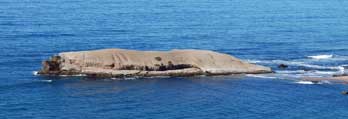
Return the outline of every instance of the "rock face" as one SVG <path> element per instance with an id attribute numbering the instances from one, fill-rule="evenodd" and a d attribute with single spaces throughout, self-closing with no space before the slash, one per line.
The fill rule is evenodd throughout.
<path id="1" fill-rule="evenodd" d="M 254 74 L 263 73 L 270 73 L 271 69 L 267 67 L 257 65 L 244 62 L 232 56 L 211 51 L 201 50 L 183 50 L 161 51 L 141 51 L 117 49 L 106 49 L 102 50 L 87 51 L 73 52 L 65 52 L 53 57 L 48 60 L 43 62 L 43 68 L 37 73 L 48 75 L 84 75 L 96 77 L 138 77 L 161 76 L 181 76 L 204 75 L 220 75 L 250 73 Z"/>

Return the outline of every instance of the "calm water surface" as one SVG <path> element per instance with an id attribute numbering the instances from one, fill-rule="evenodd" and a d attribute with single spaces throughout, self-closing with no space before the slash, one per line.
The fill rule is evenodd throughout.
<path id="1" fill-rule="evenodd" d="M 0 0 L 0 117 L 5 119 L 22 118 L 156 118 L 188 118 L 192 119 L 213 118 L 277 118 L 281 119 L 302 118 L 316 119 L 321 118 L 348 118 L 348 97 L 339 93 L 344 90 L 348 90 L 348 85 L 331 82 L 323 82 L 319 84 L 310 84 L 299 82 L 297 78 L 303 76 L 317 76 L 321 77 L 342 73 L 342 65 L 348 65 L 348 1 L 342 0 L 188 0 L 87 0 Z M 272 77 L 260 75 L 236 76 L 201 77 L 126 79 L 122 80 L 100 79 L 88 79 L 81 77 L 42 77 L 33 75 L 33 71 L 40 69 L 41 61 L 59 52 L 98 49 L 104 48 L 120 48 L 142 50 L 199 49 L 211 50 L 229 54 L 251 62 L 272 67 L 276 72 L 276 76 Z M 289 69 L 278 69 L 277 64 L 289 64 Z M 282 77 L 291 77 L 286 79 Z"/>

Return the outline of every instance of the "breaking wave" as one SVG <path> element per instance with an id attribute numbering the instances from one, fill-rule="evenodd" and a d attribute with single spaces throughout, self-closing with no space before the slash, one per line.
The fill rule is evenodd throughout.
<path id="1" fill-rule="evenodd" d="M 276 73 L 281 74 L 304 74 L 319 75 L 330 75 L 339 74 L 339 72 L 335 71 L 323 71 L 313 70 L 309 71 L 301 70 L 278 70 L 280 71 L 275 71 Z"/>
<path id="2" fill-rule="evenodd" d="M 342 66 L 323 66 L 319 65 L 311 64 L 305 62 L 297 61 L 293 61 L 277 60 L 246 60 L 250 63 L 259 64 L 268 64 L 273 65 L 271 64 L 276 65 L 283 64 L 291 66 L 300 66 L 309 68 L 320 69 L 338 70 L 342 70 Z"/>
<path id="3" fill-rule="evenodd" d="M 333 58 L 333 55 L 316 55 L 314 56 L 308 56 L 308 58 L 317 59 L 328 59 Z"/>
<path id="4" fill-rule="evenodd" d="M 331 84 L 331 82 L 326 80 L 322 80 L 324 81 L 317 81 L 319 82 L 311 81 L 298 81 L 294 83 L 298 84 L 310 85 L 315 84 Z"/>
<path id="5" fill-rule="evenodd" d="M 38 75 L 38 71 L 34 71 L 31 73 L 35 76 Z"/>
<path id="6" fill-rule="evenodd" d="M 301 84 L 309 85 L 314 84 L 318 84 L 311 81 L 298 81 L 294 83 Z"/>
<path id="7" fill-rule="evenodd" d="M 306 73 L 306 71 L 302 70 L 278 70 L 280 71 L 275 71 L 276 73 L 283 74 L 297 74 Z"/>
<path id="8" fill-rule="evenodd" d="M 45 82 L 50 83 L 54 81 L 52 80 L 40 80 L 40 82 Z"/>
<path id="9" fill-rule="evenodd" d="M 274 79 L 278 77 L 264 75 L 258 74 L 247 74 L 246 76 L 250 77 L 261 78 L 265 78 Z"/>
<path id="10" fill-rule="evenodd" d="M 271 75 L 247 75 L 249 76 L 263 78 L 268 78 L 272 77 L 281 78 L 289 79 L 300 80 L 306 77 L 331 77 L 334 75 L 339 75 L 347 73 L 347 69 L 348 65 L 344 64 L 348 62 L 348 56 L 330 55 L 316 55 L 314 56 L 309 56 L 304 59 L 282 60 L 246 60 L 250 63 L 262 65 L 270 67 L 272 67 L 272 69 L 275 73 Z M 283 64 L 288 67 L 284 68 L 278 66 L 282 64 Z M 325 60 L 312 60 L 314 59 L 327 59 Z M 299 82 L 302 83 L 309 83 L 307 82 Z"/>

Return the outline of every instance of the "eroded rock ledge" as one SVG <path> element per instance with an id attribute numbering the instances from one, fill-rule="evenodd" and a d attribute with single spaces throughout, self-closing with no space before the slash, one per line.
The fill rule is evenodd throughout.
<path id="1" fill-rule="evenodd" d="M 140 77 L 163 76 L 183 76 L 206 75 L 213 75 L 244 74 L 249 74 L 270 73 L 272 72 L 270 68 L 244 62 L 230 55 L 204 50 L 183 50 L 161 51 L 141 51 L 118 49 L 105 49 L 103 50 L 73 52 L 67 52 L 61 53 L 56 56 L 53 56 L 48 60 L 42 62 L 43 68 L 37 73 L 44 75 L 84 75 L 96 77 Z"/>

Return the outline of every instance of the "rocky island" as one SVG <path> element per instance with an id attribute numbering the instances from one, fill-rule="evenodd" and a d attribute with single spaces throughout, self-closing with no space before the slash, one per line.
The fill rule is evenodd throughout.
<path id="1" fill-rule="evenodd" d="M 42 62 L 42 69 L 37 73 L 43 75 L 83 75 L 95 77 L 114 77 L 118 78 L 127 77 L 141 77 L 164 76 L 184 76 L 207 75 L 218 75 L 241 74 L 250 74 L 271 73 L 271 68 L 248 63 L 229 55 L 205 50 L 183 50 L 161 51 L 140 51 L 120 49 L 104 49 L 102 50 L 72 52 L 64 52 L 50 58 L 50 59 Z"/>

